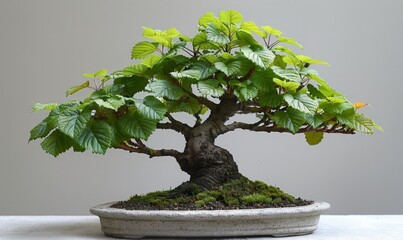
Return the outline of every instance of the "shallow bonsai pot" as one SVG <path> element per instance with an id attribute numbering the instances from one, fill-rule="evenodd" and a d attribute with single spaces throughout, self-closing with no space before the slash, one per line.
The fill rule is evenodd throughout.
<path id="1" fill-rule="evenodd" d="M 221 237 L 256 236 L 273 236 L 277 237 L 309 234 L 316 230 L 321 213 L 330 208 L 330 204 L 323 202 L 315 202 L 306 206 L 282 208 L 249 209 L 235 210 L 191 210 L 187 211 L 157 210 L 130 210 L 110 208 L 113 203 L 101 204 L 90 209 L 91 213 L 100 217 L 101 226 L 105 235 L 111 237 L 139 239 L 145 237 Z"/>

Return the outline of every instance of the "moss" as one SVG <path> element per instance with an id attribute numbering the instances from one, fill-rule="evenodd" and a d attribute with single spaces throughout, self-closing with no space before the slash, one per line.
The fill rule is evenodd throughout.
<path id="1" fill-rule="evenodd" d="M 246 205 L 264 204 L 269 204 L 272 202 L 272 198 L 271 197 L 259 194 L 250 194 L 252 195 L 247 195 L 240 198 L 241 202 Z"/>
<path id="2" fill-rule="evenodd" d="M 200 207 L 204 206 L 209 203 L 212 202 L 216 201 L 216 198 L 212 197 L 208 197 L 201 199 L 202 200 L 195 201 L 196 206 Z"/>
<path id="3" fill-rule="evenodd" d="M 273 186 L 269 186 L 261 181 L 251 181 L 244 177 L 230 182 L 218 188 L 208 191 L 201 191 L 199 187 L 195 185 L 191 194 L 187 195 L 176 195 L 172 194 L 172 191 L 162 191 L 154 192 L 144 195 L 138 195 L 132 196 L 128 202 L 135 206 L 143 206 L 145 209 L 148 205 L 152 209 L 169 209 L 202 208 L 212 204 L 218 208 L 228 207 L 237 208 L 243 208 L 243 206 L 256 207 L 271 207 L 280 206 L 286 204 L 294 204 L 296 201 L 294 197 Z"/>

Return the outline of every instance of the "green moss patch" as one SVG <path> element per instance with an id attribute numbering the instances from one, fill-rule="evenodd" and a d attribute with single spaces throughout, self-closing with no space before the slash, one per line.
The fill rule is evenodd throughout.
<path id="1" fill-rule="evenodd" d="M 260 181 L 251 181 L 243 177 L 232 181 L 216 189 L 205 191 L 198 190 L 188 195 L 175 195 L 172 190 L 154 192 L 143 195 L 138 195 L 132 196 L 129 200 L 116 203 L 112 207 L 134 210 L 207 210 L 230 209 L 266 208 L 279 207 L 289 207 L 307 205 L 313 202 L 294 197 L 273 186 L 270 186 Z"/>

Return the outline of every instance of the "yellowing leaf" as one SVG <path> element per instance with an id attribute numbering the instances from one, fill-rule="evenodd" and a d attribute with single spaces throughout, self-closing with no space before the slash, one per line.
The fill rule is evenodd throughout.
<path id="1" fill-rule="evenodd" d="M 308 144 L 311 145 L 315 145 L 319 144 L 322 140 L 323 138 L 323 134 L 324 136 L 323 132 L 306 132 L 305 134 L 305 138 Z"/>
<path id="2" fill-rule="evenodd" d="M 268 34 L 266 35 L 272 34 L 270 35 L 278 36 L 282 34 L 282 32 L 281 31 L 270 26 L 262 26 L 262 29 Z"/>
<path id="3" fill-rule="evenodd" d="M 302 49 L 303 49 L 303 46 L 300 44 L 295 40 L 291 38 L 284 37 L 278 36 L 276 36 L 278 41 L 283 42 L 281 43 L 286 43 L 297 46 Z"/>
<path id="4" fill-rule="evenodd" d="M 107 74 L 107 70 L 106 69 L 102 69 L 98 71 L 99 72 L 94 73 L 94 77 L 102 77 L 106 75 Z"/>
<path id="5" fill-rule="evenodd" d="M 323 65 L 330 66 L 328 63 L 322 60 L 314 59 L 307 56 L 301 55 L 297 55 L 299 56 L 296 56 L 299 60 L 305 63 L 314 64 L 319 64 Z"/>
<path id="6" fill-rule="evenodd" d="M 250 33 L 255 33 L 262 37 L 266 37 L 268 35 L 263 31 L 253 22 L 249 22 L 251 21 L 247 22 L 243 22 L 241 26 L 241 29 Z"/>
<path id="7" fill-rule="evenodd" d="M 87 81 L 79 85 L 74 86 L 70 88 L 66 91 L 66 96 L 71 95 L 83 89 L 88 87 L 89 85 L 89 81 Z"/>
<path id="8" fill-rule="evenodd" d="M 353 104 L 354 108 L 357 109 L 363 108 L 367 106 L 368 104 L 367 103 L 357 102 Z"/>

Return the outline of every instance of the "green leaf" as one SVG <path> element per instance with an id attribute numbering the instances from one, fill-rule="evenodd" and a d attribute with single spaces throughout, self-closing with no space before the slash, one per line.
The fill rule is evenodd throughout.
<path id="1" fill-rule="evenodd" d="M 139 112 L 147 118 L 158 120 L 162 120 L 165 116 L 165 114 L 167 110 L 166 106 L 160 101 L 156 98 L 152 96 L 146 96 L 142 101 L 140 100 L 135 101 L 135 104 Z"/>
<path id="2" fill-rule="evenodd" d="M 151 54 L 157 49 L 158 45 L 157 43 L 153 43 L 145 41 L 144 41 L 136 44 L 132 49 L 131 54 L 131 58 L 134 59 L 138 59 L 143 58 Z"/>
<path id="3" fill-rule="evenodd" d="M 307 113 L 306 118 L 307 122 L 315 129 L 319 127 L 319 126 L 323 124 L 324 120 L 322 115 L 313 115 L 315 116 L 308 114 Z"/>
<path id="4" fill-rule="evenodd" d="M 249 21 L 247 22 L 243 22 L 241 26 L 241 29 L 250 33 L 255 33 L 262 37 L 266 37 L 266 36 L 265 32 L 260 29 L 254 22 Z"/>
<path id="5" fill-rule="evenodd" d="M 73 144 L 73 141 L 67 136 L 58 130 L 55 130 L 47 137 L 42 141 L 41 145 L 43 150 L 48 153 L 54 156 L 55 157 L 71 148 Z"/>
<path id="6" fill-rule="evenodd" d="M 89 85 L 89 81 L 87 81 L 79 85 L 74 86 L 70 88 L 66 91 L 66 96 L 71 95 L 83 89 L 88 87 Z"/>
<path id="7" fill-rule="evenodd" d="M 125 98 L 121 96 L 117 95 L 115 96 L 111 97 L 113 98 L 108 98 L 106 101 L 113 107 L 112 109 L 116 111 L 122 106 L 125 105 Z"/>
<path id="8" fill-rule="evenodd" d="M 267 37 L 267 35 L 272 34 L 270 35 L 278 36 L 284 33 L 281 32 L 281 31 L 270 26 L 264 26 L 260 27 L 266 32 L 266 35 L 262 37 Z"/>
<path id="9" fill-rule="evenodd" d="M 56 103 L 51 103 L 45 104 L 37 103 L 32 107 L 32 111 L 35 112 L 41 110 L 50 110 L 50 111 L 56 108 L 59 105 Z"/>
<path id="10" fill-rule="evenodd" d="M 250 79 L 252 81 L 253 85 L 257 87 L 260 90 L 268 91 L 274 88 L 273 78 L 275 76 L 273 72 L 269 67 L 268 69 L 259 71 L 255 71 L 252 75 Z"/>
<path id="11" fill-rule="evenodd" d="M 220 62 L 216 62 L 214 65 L 217 69 L 221 71 L 227 76 L 242 76 L 246 74 L 248 74 L 247 73 L 251 67 L 250 64 L 252 64 L 248 61 L 236 60 L 232 60 L 234 61 Z"/>
<path id="12" fill-rule="evenodd" d="M 275 56 L 270 50 L 266 49 L 259 49 L 253 50 L 247 46 L 243 46 L 242 48 L 241 46 L 241 51 L 245 56 L 247 58 L 257 65 L 265 69 L 268 68 L 273 61 L 275 57 Z"/>
<path id="13" fill-rule="evenodd" d="M 284 62 L 282 57 L 280 56 L 282 55 L 277 55 L 274 60 L 272 65 L 275 66 L 279 67 L 283 69 L 285 69 L 287 65 L 288 64 Z"/>
<path id="14" fill-rule="evenodd" d="M 228 10 L 224 11 L 220 11 L 219 18 L 222 21 L 220 22 L 230 23 L 235 25 L 240 23 L 243 21 L 243 17 L 238 11 L 234 10 Z"/>
<path id="15" fill-rule="evenodd" d="M 127 137 L 147 140 L 150 135 L 155 131 L 156 127 L 156 121 L 154 121 L 136 112 L 134 112 L 134 113 L 126 115 L 120 119 L 119 123 L 118 121 L 118 126 L 121 132 L 129 136 Z"/>
<path id="16" fill-rule="evenodd" d="M 152 68 L 161 58 L 161 56 L 157 55 L 151 55 L 145 59 L 142 63 L 140 63 L 150 68 Z"/>
<path id="17" fill-rule="evenodd" d="M 374 133 L 373 130 L 376 124 L 374 124 L 373 120 L 370 119 L 365 117 L 361 114 L 356 114 L 355 119 L 355 124 L 354 129 L 355 129 L 360 132 L 368 134 L 372 134 Z"/>
<path id="18" fill-rule="evenodd" d="M 200 111 L 201 110 L 201 106 L 197 100 L 193 98 L 187 98 L 183 100 L 167 101 L 167 107 L 169 112 L 185 112 L 193 115 Z"/>
<path id="19" fill-rule="evenodd" d="M 40 138 L 46 137 L 50 132 L 50 131 L 54 129 L 54 124 L 50 123 L 49 117 L 47 117 L 37 125 L 30 131 L 30 136 L 29 141 L 34 140 Z"/>
<path id="20" fill-rule="evenodd" d="M 175 28 L 171 28 L 167 29 L 167 30 L 163 32 L 163 34 L 170 38 L 172 38 L 180 36 L 180 32 Z"/>
<path id="21" fill-rule="evenodd" d="M 141 64 L 136 64 L 127 67 L 123 69 L 123 75 L 126 76 L 133 76 L 148 77 L 146 73 L 149 68 L 148 66 Z"/>
<path id="22" fill-rule="evenodd" d="M 337 114 L 336 117 L 338 122 L 344 124 L 349 127 L 354 128 L 355 124 L 355 110 L 354 108 L 350 108 L 345 110 L 340 114 Z"/>
<path id="23" fill-rule="evenodd" d="M 236 36 L 238 41 L 236 42 L 238 46 L 253 45 L 259 45 L 259 43 L 255 40 L 251 34 L 243 30 L 239 30 L 236 32 Z"/>
<path id="24" fill-rule="evenodd" d="M 301 55 L 297 55 L 299 56 L 296 56 L 299 60 L 305 63 L 314 64 L 319 64 L 328 66 L 330 65 L 326 62 L 321 60 L 313 59 L 307 56 Z"/>
<path id="25" fill-rule="evenodd" d="M 198 33 L 193 39 L 193 45 L 195 49 L 200 49 L 202 50 L 207 49 L 211 49 L 216 50 L 214 49 L 219 49 L 219 46 L 218 46 L 212 42 L 209 41 L 206 33 Z"/>
<path id="26" fill-rule="evenodd" d="M 84 73 L 83 76 L 89 78 L 95 78 L 95 74 L 93 73 Z"/>
<path id="27" fill-rule="evenodd" d="M 328 85 L 325 80 L 324 80 L 320 77 L 318 72 L 313 69 L 305 68 L 303 68 L 300 73 L 307 76 L 309 78 L 313 80 L 319 84 L 319 85 L 323 86 L 328 87 Z"/>
<path id="28" fill-rule="evenodd" d="M 324 135 L 323 132 L 306 132 L 305 134 L 305 138 L 308 144 L 311 145 L 315 145 L 319 144 L 322 140 Z"/>
<path id="29" fill-rule="evenodd" d="M 213 24 L 209 24 L 206 29 L 207 39 L 208 40 L 217 43 L 222 44 L 226 44 L 230 42 L 230 40 L 228 36 L 214 25 Z"/>
<path id="30" fill-rule="evenodd" d="M 203 15 L 203 16 L 199 18 L 199 25 L 204 26 L 208 26 L 208 24 L 213 24 L 217 26 L 220 26 L 221 23 L 219 19 L 215 17 L 215 15 L 211 12 L 209 12 Z"/>
<path id="31" fill-rule="evenodd" d="M 333 89 L 328 85 L 325 82 L 324 84 L 319 86 L 319 89 L 327 98 L 332 97 L 345 97 L 342 94 Z"/>
<path id="32" fill-rule="evenodd" d="M 319 106 L 322 109 L 327 113 L 332 114 L 342 114 L 345 110 L 352 109 L 354 110 L 354 106 L 350 103 L 346 102 L 342 103 L 322 102 L 321 102 Z"/>
<path id="33" fill-rule="evenodd" d="M 258 103 L 262 106 L 268 106 L 274 108 L 278 107 L 282 104 L 283 100 L 283 96 L 278 94 L 276 90 L 274 88 L 273 90 L 267 91 L 260 91 L 258 95 Z"/>
<path id="34" fill-rule="evenodd" d="M 278 41 L 285 43 L 286 43 L 297 46 L 302 49 L 304 47 L 300 44 L 295 40 L 291 38 L 284 37 L 278 36 L 276 36 Z"/>
<path id="35" fill-rule="evenodd" d="M 239 98 L 244 101 L 255 98 L 258 94 L 258 91 L 256 87 L 252 85 L 245 85 L 237 88 L 235 93 L 238 97 Z"/>
<path id="36" fill-rule="evenodd" d="M 289 129 L 293 134 L 297 133 L 299 129 L 305 122 L 306 121 L 304 113 L 299 111 L 292 108 L 286 108 L 288 109 L 284 112 L 282 111 L 278 111 L 274 114 L 273 119 L 276 123 L 278 125 L 283 128 Z"/>
<path id="37" fill-rule="evenodd" d="M 199 80 L 201 77 L 201 73 L 199 71 L 195 70 L 185 70 L 181 72 L 173 72 L 169 73 L 172 74 L 170 75 L 178 79 L 189 78 Z"/>
<path id="38" fill-rule="evenodd" d="M 146 78 L 133 75 L 133 76 L 128 77 L 124 77 L 116 79 L 115 80 L 114 84 L 123 84 L 124 86 L 123 90 L 125 94 L 123 94 L 127 97 L 132 97 L 135 93 L 140 92 L 144 90 L 148 83 L 148 79 Z"/>
<path id="39" fill-rule="evenodd" d="M 96 99 L 92 101 L 94 102 L 100 107 L 106 108 L 108 109 L 117 110 L 113 105 L 108 102 L 103 100 L 104 99 Z"/>
<path id="40" fill-rule="evenodd" d="M 296 93 L 298 94 L 286 94 L 284 95 L 284 99 L 288 104 L 291 107 L 302 112 L 304 112 L 313 115 L 315 114 L 319 104 L 316 100 L 311 99 L 308 95 L 304 94 Z"/>
<path id="41" fill-rule="evenodd" d="M 295 82 L 282 81 L 282 80 L 275 78 L 274 77 L 273 82 L 276 84 L 287 91 L 295 92 L 300 86 L 300 84 Z"/>
<path id="42" fill-rule="evenodd" d="M 144 37 L 149 38 L 162 45 L 168 47 L 172 47 L 172 43 L 171 42 L 173 37 L 177 37 L 181 34 L 174 28 L 171 28 L 165 31 L 150 29 L 152 28 L 143 27 L 144 30 L 143 35 Z"/>
<path id="43" fill-rule="evenodd" d="M 104 154 L 110 145 L 112 140 L 113 133 L 113 129 L 106 122 L 100 121 L 94 121 L 87 125 L 87 126 L 78 137 L 77 140 L 80 145 L 85 148 L 92 151 L 93 153 Z"/>
<path id="44" fill-rule="evenodd" d="M 322 99 L 326 99 L 326 95 L 325 97 L 317 88 L 316 89 L 313 85 L 309 84 L 308 83 L 307 88 L 310 94 L 311 95 L 317 98 Z"/>
<path id="45" fill-rule="evenodd" d="M 180 42 L 175 42 L 171 48 L 169 50 L 167 54 L 170 55 L 176 55 L 178 52 L 186 47 L 186 42 L 184 42 L 178 41 Z M 192 39 L 188 39 L 187 38 L 188 42 L 192 42 Z M 183 37 L 182 35 L 181 37 Z"/>
<path id="46" fill-rule="evenodd" d="M 94 73 L 94 77 L 103 77 L 107 74 L 107 70 L 106 69 L 102 69 L 98 71 L 99 72 Z"/>
<path id="47" fill-rule="evenodd" d="M 289 56 L 285 56 L 282 58 L 284 62 L 290 65 L 298 66 L 302 64 L 301 60 L 297 58 L 298 57 L 291 55 L 287 55 Z"/>
<path id="48" fill-rule="evenodd" d="M 298 83 L 302 82 L 301 81 L 301 78 L 299 72 L 294 69 L 290 68 L 288 69 L 282 69 L 276 66 L 273 66 L 272 69 L 276 75 L 277 75 L 287 80 L 292 81 Z"/>
<path id="49" fill-rule="evenodd" d="M 277 53 L 277 52 L 281 52 L 288 53 L 290 55 L 295 57 L 296 55 L 293 51 L 288 48 L 284 46 L 275 46 L 275 47 L 271 49 L 273 51 Z"/>
<path id="50" fill-rule="evenodd" d="M 162 97 L 166 97 L 170 99 L 175 100 L 180 99 L 185 93 L 181 87 L 169 81 L 165 80 L 156 80 L 158 81 L 151 82 L 148 86 L 152 92 L 153 91 L 157 96 Z"/>
<path id="51" fill-rule="evenodd" d="M 217 80 L 204 80 L 206 81 L 201 81 L 197 83 L 197 87 L 200 92 L 203 96 L 206 96 L 219 97 L 223 95 L 225 91 L 221 86 L 221 82 Z"/>
<path id="52" fill-rule="evenodd" d="M 199 62 L 192 64 L 190 67 L 191 70 L 196 70 L 201 73 L 200 79 L 206 79 L 212 76 L 217 70 L 214 66 L 209 63 L 205 62 Z"/>
<path id="53" fill-rule="evenodd" d="M 336 96 L 338 97 L 327 97 L 326 100 L 327 98 L 330 102 L 335 103 L 341 103 L 349 101 L 344 97 L 340 96 Z"/>
<path id="54" fill-rule="evenodd" d="M 67 109 L 65 110 L 60 112 L 60 114 L 58 120 L 58 129 L 65 134 L 73 138 L 76 137 L 81 134 L 90 118 L 90 112 L 86 111 L 82 112 L 76 109 Z"/>
<path id="55" fill-rule="evenodd" d="M 215 55 L 206 55 L 202 57 L 202 58 L 206 59 L 209 63 L 213 64 L 219 61 L 220 61 L 219 57 L 218 57 Z"/>

